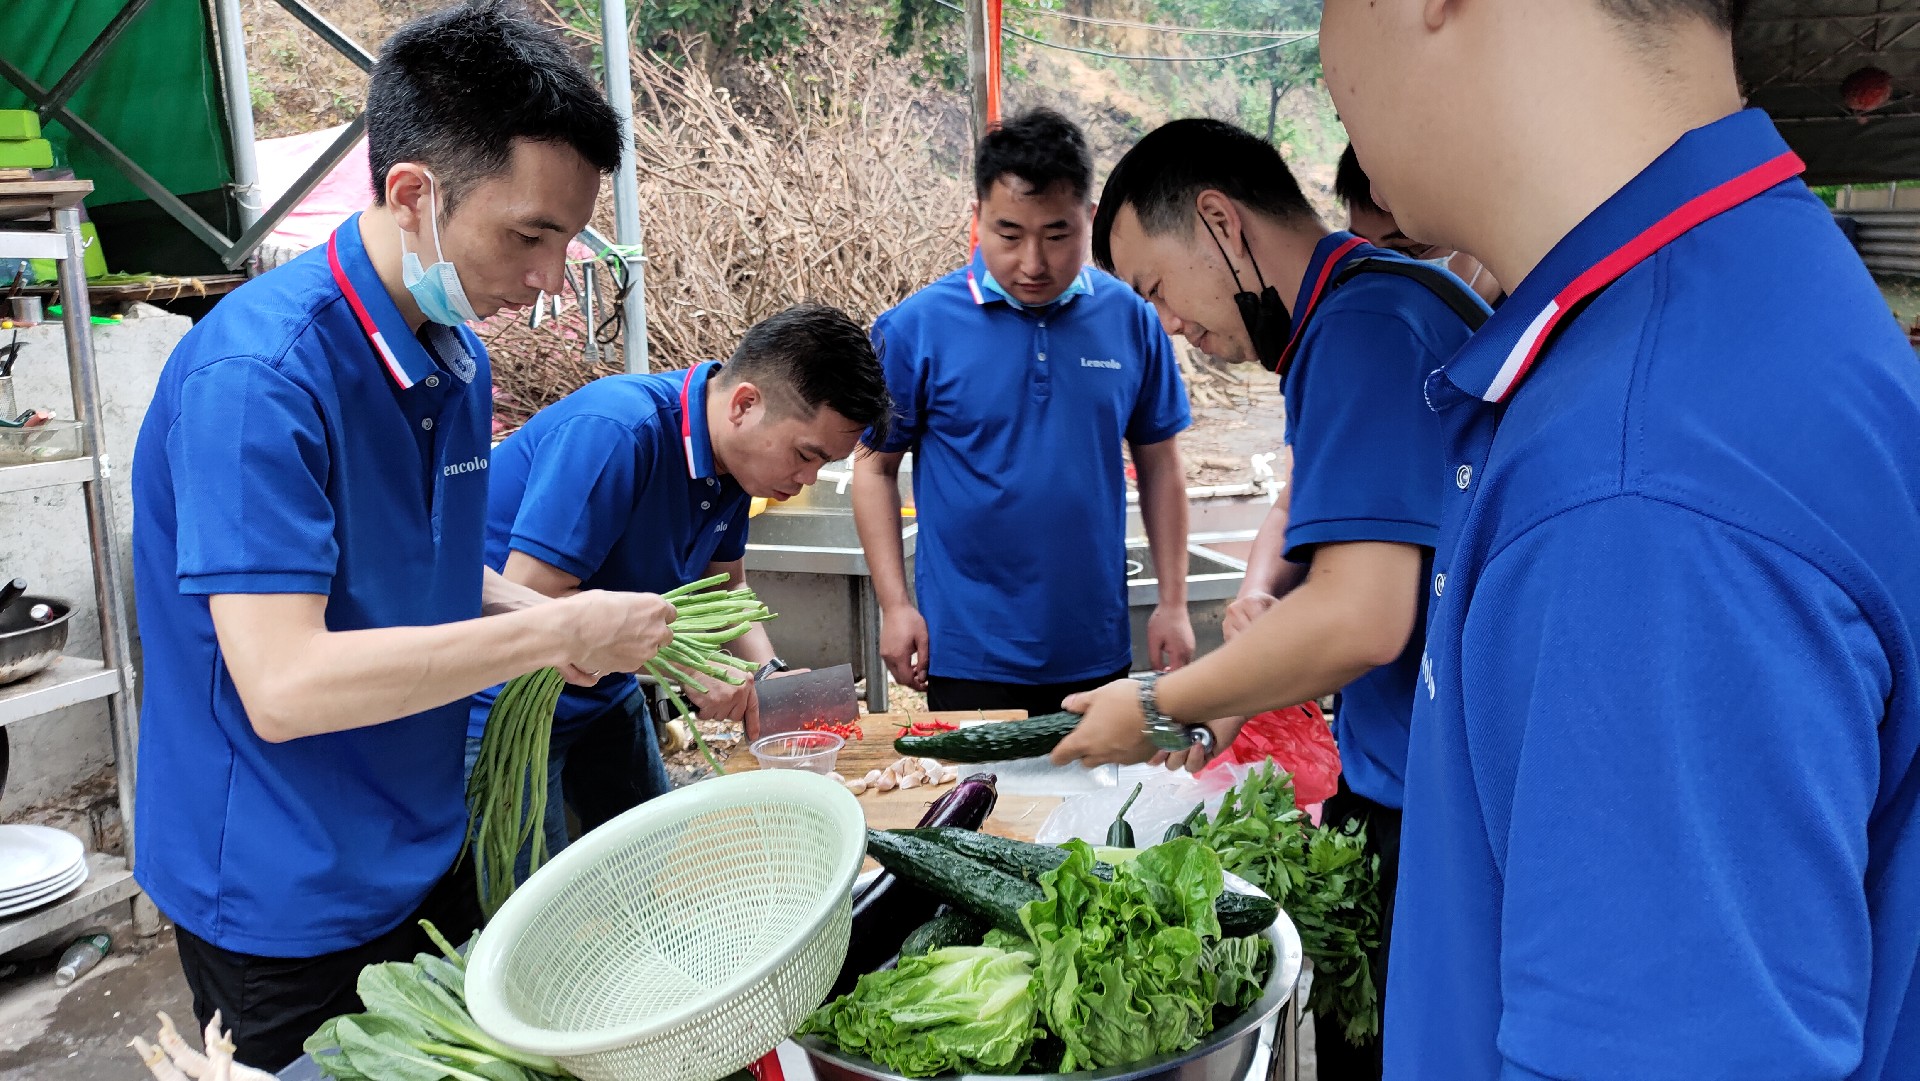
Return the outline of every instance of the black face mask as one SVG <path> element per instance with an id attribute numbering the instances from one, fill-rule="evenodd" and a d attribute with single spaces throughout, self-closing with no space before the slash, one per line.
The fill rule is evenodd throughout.
<path id="1" fill-rule="evenodd" d="M 1234 300 L 1250 338 L 1256 357 L 1264 368 L 1270 372 L 1276 371 L 1291 334 L 1291 315 L 1275 287 L 1266 283 L 1248 248 L 1247 255 L 1257 281 L 1262 287 L 1260 294 L 1245 290 L 1225 251 L 1223 243 L 1209 222 L 1202 218 L 1234 278 L 1236 289 Z"/>

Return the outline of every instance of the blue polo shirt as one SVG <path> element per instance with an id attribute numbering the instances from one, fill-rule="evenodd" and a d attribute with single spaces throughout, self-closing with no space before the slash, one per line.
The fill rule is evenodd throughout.
<path id="1" fill-rule="evenodd" d="M 135 877 L 160 909 L 187 931 L 226 950 L 276 957 L 308 957 L 362 945 L 401 924 L 451 866 L 462 844 L 464 699 L 395 722 L 273 744 L 256 736 L 221 657 L 209 612 L 209 595 L 320 594 L 330 631 L 447 623 L 480 615 L 491 398 L 487 355 L 471 332 L 429 325 L 425 344 L 410 331 L 368 260 L 355 216 L 334 234 L 334 255 L 351 289 L 338 284 L 324 245 L 236 290 L 188 333 L 166 364 L 138 439 L 133 466 L 135 592 L 144 657 L 136 823 L 140 845 Z M 350 292 L 385 345 L 380 352 L 358 318 Z"/>
<path id="2" fill-rule="evenodd" d="M 710 563 L 740 560 L 746 548 L 750 499 L 734 478 L 718 473 L 706 420 L 707 384 L 722 366 L 708 361 L 689 371 L 599 378 L 538 413 L 494 449 L 485 561 L 499 571 L 512 551 L 520 551 L 581 580 L 583 589 L 661 593 L 704 576 Z M 566 731 L 625 699 L 636 683 L 633 675 L 609 675 L 593 688 L 566 687 L 556 712 L 556 730 Z M 468 730 L 473 737 L 481 736 L 498 687 L 474 697 Z"/>
<path id="3" fill-rule="evenodd" d="M 1427 389 L 1449 437 L 1441 547 L 1407 778 L 1400 888 L 1419 903 L 1397 907 L 1386 1020 L 1389 1078 L 1913 1078 L 1920 1061 L 1920 477 L 1920 368 L 1870 278 L 1762 112 L 1744 112 L 1688 134 L 1572 230 Z M 1581 309 L 1575 280 L 1595 266 L 1608 272 L 1656 249 Z M 1575 313 L 1541 353 L 1531 348 L 1556 309 Z M 1732 206 L 1688 229 L 1689 208 Z"/>
<path id="4" fill-rule="evenodd" d="M 1389 542 L 1421 547 L 1429 560 L 1437 538 L 1442 490 L 1432 482 L 1444 460 L 1439 422 L 1422 397 L 1426 376 L 1455 353 L 1471 334 L 1466 322 L 1431 289 L 1413 279 L 1385 273 L 1361 273 L 1335 288 L 1316 288 L 1359 259 L 1412 262 L 1404 256 L 1360 242 L 1349 233 L 1333 233 L 1317 244 L 1292 312 L 1312 314 L 1281 376 L 1288 438 L 1293 458 L 1285 555 L 1292 562 L 1308 563 L 1319 545 L 1353 542 Z M 1424 597 L 1414 633 L 1401 657 L 1368 673 L 1344 688 L 1334 722 L 1343 776 L 1352 792 L 1388 807 L 1400 808 L 1412 701 L 1424 640 Z"/>
<path id="5" fill-rule="evenodd" d="M 874 334 L 898 415 L 882 451 L 914 451 L 917 602 L 928 624 L 930 671 L 936 676 L 1033 685 L 1067 682 L 1113 674 L 1132 663 L 1126 587 L 1124 444 L 1147 446 L 1174 437 L 1192 422 L 1172 346 L 1150 307 L 1117 279 L 1090 267 L 1060 299 L 1044 307 L 1018 307 L 988 286 L 985 263 L 977 254 L 971 264 L 929 285 L 877 319 Z"/>

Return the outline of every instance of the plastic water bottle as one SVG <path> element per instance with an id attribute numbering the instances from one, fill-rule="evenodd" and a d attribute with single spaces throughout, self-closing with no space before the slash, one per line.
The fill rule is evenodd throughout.
<path id="1" fill-rule="evenodd" d="M 70 945 L 62 956 L 55 974 L 56 984 L 62 987 L 68 986 L 99 963 L 109 952 L 112 944 L 109 936 L 103 932 L 83 936 Z"/>

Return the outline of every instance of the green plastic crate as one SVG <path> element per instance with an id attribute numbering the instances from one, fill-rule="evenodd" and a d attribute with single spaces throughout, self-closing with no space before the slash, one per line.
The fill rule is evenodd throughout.
<path id="1" fill-rule="evenodd" d="M 0 110 L 0 140 L 11 140 L 15 141 L 36 140 L 41 137 L 41 128 L 37 114 L 30 110 Z"/>
<path id="2" fill-rule="evenodd" d="M 43 138 L 11 141 L 0 141 L 0 168 L 52 168 L 54 161 L 52 144 Z"/>

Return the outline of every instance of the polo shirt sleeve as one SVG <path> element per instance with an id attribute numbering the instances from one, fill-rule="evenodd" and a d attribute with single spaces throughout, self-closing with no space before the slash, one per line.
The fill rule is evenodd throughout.
<path id="1" fill-rule="evenodd" d="M 186 376 L 180 388 L 179 411 L 167 436 L 167 452 L 176 490 L 177 542 L 176 571 L 181 592 L 191 595 L 244 594 L 329 594 L 338 563 L 334 507 L 326 489 L 331 464 L 324 422 L 315 396 L 268 363 L 252 357 L 218 360 Z"/>
<path id="2" fill-rule="evenodd" d="M 1172 438 L 1191 426 L 1192 420 L 1188 397 L 1172 342 L 1143 302 L 1139 307 L 1145 313 L 1142 356 L 1143 376 L 1138 396 L 1128 422 L 1126 440 L 1136 446 L 1149 446 Z"/>
<path id="3" fill-rule="evenodd" d="M 647 447 L 628 425 L 603 416 L 582 415 L 568 418 L 546 434 L 532 450 L 522 500 L 515 514 L 509 546 L 584 581 L 596 574 L 635 518 L 635 503 L 652 461 Z"/>
<path id="4" fill-rule="evenodd" d="M 1441 428 L 1423 396 L 1424 377 L 1439 364 L 1414 327 L 1397 314 L 1337 309 L 1316 318 L 1312 344 L 1293 362 L 1300 366 L 1286 391 L 1299 399 L 1288 411 L 1298 419 L 1289 434 L 1293 460 L 1285 557 L 1296 562 L 1305 562 L 1316 545 L 1349 542 L 1392 542 L 1431 548 L 1436 544 L 1444 484 Z"/>
<path id="5" fill-rule="evenodd" d="M 883 314 L 875 323 L 872 332 L 873 345 L 880 358 L 894 411 L 885 439 L 877 442 L 871 428 L 862 439 L 871 449 L 884 453 L 895 453 L 912 449 L 918 442 L 924 428 L 926 360 L 919 348 L 918 338 L 897 314 L 898 308 Z"/>
<path id="6" fill-rule="evenodd" d="M 1858 1060 L 1872 972 L 1866 844 L 1879 775 L 1878 729 L 1893 683 L 1886 651 L 1854 600 L 1822 571 L 1774 542 L 1671 503 L 1622 495 L 1562 512 L 1499 551 L 1475 585 L 1462 642 L 1464 709 L 1492 739 L 1474 748 L 1479 782 L 1513 790 L 1486 792 L 1488 807 L 1512 806 L 1511 819 L 1483 821 L 1504 881 L 1499 966 L 1503 1005 L 1499 1043 L 1510 1078 L 1697 1076 L 1843 1078 Z"/>

